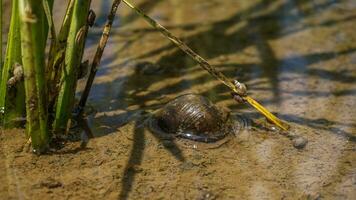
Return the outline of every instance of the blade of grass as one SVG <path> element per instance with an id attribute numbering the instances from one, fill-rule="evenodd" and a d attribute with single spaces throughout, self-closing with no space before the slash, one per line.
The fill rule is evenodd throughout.
<path id="1" fill-rule="evenodd" d="M 260 112 L 267 118 L 274 123 L 279 127 L 286 131 L 290 127 L 284 122 L 283 122 L 265 108 L 250 97 L 249 96 L 245 96 L 245 92 L 241 90 L 233 84 L 233 82 L 228 79 L 225 75 L 218 71 L 212 66 L 203 58 L 196 53 L 182 41 L 176 37 L 160 24 L 148 16 L 142 11 L 136 7 L 126 0 L 121 0 L 132 9 L 139 15 L 145 19 L 148 23 L 159 31 L 170 40 L 175 44 L 184 52 L 188 55 L 194 60 L 199 63 L 201 67 L 207 71 L 213 76 L 219 80 L 228 87 L 234 92 L 240 95 L 251 105 Z"/>
<path id="2" fill-rule="evenodd" d="M 42 0 L 42 5 L 44 9 L 44 11 L 47 21 L 49 30 L 51 31 L 51 39 L 55 41 L 56 39 L 56 33 L 54 24 L 52 16 L 52 14 L 49 2 L 48 0 Z M 45 33 L 44 35 L 46 35 Z"/>
<path id="3" fill-rule="evenodd" d="M 53 129 L 55 133 L 60 134 L 65 132 L 69 118 L 71 117 L 78 74 L 78 69 L 80 65 L 83 53 L 84 46 L 85 40 L 87 22 L 87 18 L 90 6 L 91 0 L 76 0 L 74 4 L 73 10 L 67 43 L 65 58 L 65 66 L 62 71 L 61 84 L 60 90 L 57 101 L 55 119 L 53 125 Z"/>
<path id="4" fill-rule="evenodd" d="M 109 37 L 110 32 L 114 19 L 116 12 L 118 7 L 121 2 L 121 0 L 114 0 L 113 4 L 106 23 L 100 40 L 97 49 L 96 53 L 92 62 L 92 63 L 89 76 L 87 80 L 86 85 L 78 105 L 78 114 L 82 114 L 84 108 L 92 85 L 101 60 L 102 55 Z"/>
<path id="5" fill-rule="evenodd" d="M 47 121 L 47 104 L 46 99 L 45 62 L 45 45 L 44 45 L 46 38 L 44 35 L 45 31 L 44 32 L 43 11 L 36 0 L 19 0 L 19 9 L 21 24 L 20 26 L 21 38 L 22 60 L 25 78 L 24 77 L 26 98 L 26 120 L 27 118 L 26 131 L 31 138 L 33 150 L 39 153 L 43 151 L 48 147 L 49 139 L 49 135 Z"/>
<path id="6" fill-rule="evenodd" d="M 58 35 L 59 44 L 63 45 L 61 46 L 66 46 L 67 39 L 69 32 L 71 21 L 73 15 L 74 5 L 75 0 L 70 0 L 67 7 L 65 16 L 64 17 L 60 30 L 59 34 Z"/>
<path id="7" fill-rule="evenodd" d="M 71 22 L 71 18 L 73 13 L 73 9 L 75 0 L 69 0 L 68 4 L 64 18 L 56 42 L 51 44 L 48 61 L 47 70 L 48 68 L 46 77 L 48 77 L 49 97 L 49 106 L 53 107 L 56 96 L 58 95 L 59 89 L 60 72 L 62 68 L 65 55 L 65 50 Z M 51 112 L 54 108 L 50 108 Z"/>
<path id="8" fill-rule="evenodd" d="M 2 69 L 2 78 L 0 84 L 0 107 L 3 108 L 4 113 L 3 114 L 2 119 L 4 126 L 9 127 L 16 126 L 16 123 L 12 124 L 11 121 L 17 121 L 14 119 L 23 117 L 25 113 L 25 104 L 24 85 L 23 81 L 19 81 L 13 86 L 13 90 L 9 91 L 8 85 L 8 81 L 12 73 L 13 67 L 15 63 L 21 64 L 21 47 L 20 26 L 20 22 L 18 8 L 18 0 L 13 0 L 12 5 L 11 17 L 10 26 L 6 51 L 5 62 Z"/>
<path id="9" fill-rule="evenodd" d="M 44 49 L 45 48 L 47 44 L 48 32 L 50 23 L 49 25 L 46 14 L 44 10 L 43 3 L 42 5 L 41 1 L 47 1 L 47 3 L 49 8 L 49 12 L 52 13 L 53 3 L 54 5 L 54 0 L 37 0 L 37 9 L 39 9 L 42 11 L 39 13 L 39 17 L 41 17 L 40 23 L 41 23 L 43 28 L 42 29 L 44 38 L 40 40 L 43 42 Z"/>
<path id="10" fill-rule="evenodd" d="M 45 14 L 50 32 L 51 37 L 51 42 L 49 52 L 49 59 L 50 61 L 54 54 L 53 52 L 55 49 L 56 44 L 57 46 L 57 39 L 56 32 L 53 20 L 50 6 L 48 1 L 46 0 L 42 0 L 42 5 L 44 9 Z M 51 72 L 51 68 L 47 67 L 46 68 L 46 77 L 48 81 L 49 79 L 49 75 Z"/>

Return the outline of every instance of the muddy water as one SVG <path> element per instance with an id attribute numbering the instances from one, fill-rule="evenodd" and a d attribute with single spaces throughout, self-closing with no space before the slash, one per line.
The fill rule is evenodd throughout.
<path id="1" fill-rule="evenodd" d="M 25 141 L 22 130 L 6 131 L 1 134 L 0 163 L 1 196 L 12 199 L 54 198 L 63 199 L 282 199 L 353 199 L 356 195 L 356 83 L 356 36 L 355 32 L 356 18 L 356 3 L 351 0 L 345 1 L 325 0 L 305 1 L 279 0 L 269 1 L 201 0 L 181 1 L 177 0 L 157 1 L 133 1 L 179 37 L 231 79 L 237 79 L 246 84 L 251 95 L 280 117 L 290 123 L 293 132 L 307 138 L 309 142 L 303 150 L 295 149 L 288 138 L 276 132 L 266 131 L 249 126 L 228 142 L 209 149 L 200 144 L 183 140 L 168 140 L 160 138 L 145 127 L 144 122 L 150 114 L 178 95 L 189 93 L 201 94 L 220 106 L 228 107 L 234 115 L 264 123 L 264 119 L 252 108 L 247 105 L 238 105 L 232 100 L 228 89 L 205 72 L 193 61 L 123 5 L 119 10 L 119 16 L 103 58 L 101 66 L 88 102 L 96 111 L 88 119 L 95 138 L 90 140 L 86 148 L 80 148 L 80 142 L 68 142 L 63 149 L 55 153 L 38 157 L 25 152 Z M 86 57 L 92 59 L 110 1 L 94 1 L 93 6 L 98 15 L 96 26 L 91 30 Z M 78 87 L 78 98 L 83 88 L 83 80 Z M 153 65 L 142 65 L 148 61 Z"/>

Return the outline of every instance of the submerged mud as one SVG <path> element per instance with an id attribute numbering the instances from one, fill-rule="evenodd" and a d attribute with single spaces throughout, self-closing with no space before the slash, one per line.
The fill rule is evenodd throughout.
<path id="1" fill-rule="evenodd" d="M 146 118 L 177 96 L 188 93 L 196 93 L 208 98 L 217 105 L 227 107 L 232 111 L 232 116 L 251 119 L 261 124 L 264 120 L 260 114 L 247 105 L 237 105 L 231 97 L 229 90 L 203 70 L 193 61 L 126 7 L 121 5 L 119 16 L 108 44 L 88 103 L 97 110 L 88 119 L 94 138 L 83 148 L 80 141 L 66 143 L 63 148 L 48 155 L 36 156 L 27 152 L 23 130 L 2 130 L 0 137 L 0 196 L 5 199 L 31 199 L 40 197 L 44 199 L 262 199 L 351 199 L 356 196 L 356 117 L 356 36 L 354 32 L 356 5 L 353 0 L 341 1 L 318 0 L 314 1 L 293 1 L 277 0 L 273 1 L 197 0 L 186 1 L 178 0 L 156 1 L 140 0 L 135 3 L 174 33 L 231 79 L 237 79 L 247 85 L 249 94 L 281 118 L 289 122 L 293 132 L 308 139 L 307 145 L 302 149 L 294 148 L 291 139 L 270 129 L 257 129 L 251 124 L 234 138 L 213 148 L 194 148 L 195 142 L 189 142 L 184 145 L 179 141 L 161 138 L 145 126 Z M 109 5 L 108 1 L 93 1 L 93 7 L 99 16 L 87 42 L 87 58 L 92 58 Z M 78 85 L 78 97 L 83 89 L 83 82 Z M 153 63 L 148 66 L 141 63 Z"/>

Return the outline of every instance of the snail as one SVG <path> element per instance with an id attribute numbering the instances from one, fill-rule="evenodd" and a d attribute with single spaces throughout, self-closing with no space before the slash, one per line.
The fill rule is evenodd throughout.
<path id="1" fill-rule="evenodd" d="M 200 142 L 211 143 L 218 141 L 235 132 L 236 130 L 235 123 L 230 118 L 230 112 L 226 109 L 217 107 L 210 101 L 206 98 L 202 96 L 194 94 L 187 94 L 178 97 L 168 103 L 154 114 L 152 120 L 151 130 L 157 132 Z"/>
<path id="2" fill-rule="evenodd" d="M 13 76 L 8 80 L 7 84 L 8 88 L 10 88 L 14 86 L 23 79 L 24 74 L 23 69 L 23 68 L 19 63 L 15 63 L 13 67 Z"/>
<path id="3" fill-rule="evenodd" d="M 232 138 L 227 136 L 234 136 L 244 130 L 250 130 L 252 129 L 258 131 L 281 131 L 257 121 L 254 121 L 241 115 L 230 115 L 230 113 L 227 109 L 216 106 L 206 98 L 202 96 L 194 94 L 186 94 L 176 98 L 169 102 L 153 114 L 149 121 L 149 127 L 152 132 L 172 138 L 177 137 L 199 142 L 206 143 L 222 144 Z M 295 148 L 299 149 L 303 149 L 309 141 L 307 139 L 293 132 L 283 132 L 282 130 L 281 134 L 286 136 L 291 139 Z M 233 92 L 233 98 L 244 101 L 243 96 Z M 247 87 L 242 86 L 242 89 Z"/>
<path id="4" fill-rule="evenodd" d="M 236 91 L 239 93 L 232 92 L 231 95 L 232 95 L 234 100 L 235 100 L 239 103 L 244 103 L 245 101 L 245 99 L 243 97 L 247 96 L 247 88 L 245 84 L 238 82 L 240 81 L 234 80 L 232 82 L 236 89 Z"/>

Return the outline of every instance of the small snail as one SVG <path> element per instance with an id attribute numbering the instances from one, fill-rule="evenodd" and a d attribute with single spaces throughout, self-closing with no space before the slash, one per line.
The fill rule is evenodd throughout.
<path id="1" fill-rule="evenodd" d="M 13 76 L 8 80 L 7 84 L 8 88 L 10 88 L 14 86 L 23 79 L 24 74 L 22 66 L 18 63 L 15 63 L 13 67 Z"/>
<path id="2" fill-rule="evenodd" d="M 168 103 L 162 108 L 154 114 L 153 119 L 154 124 L 151 129 L 154 131 L 158 131 L 165 134 L 172 134 L 175 136 L 201 142 L 211 143 L 222 139 L 229 134 L 234 132 L 235 128 L 234 127 L 235 125 L 230 118 L 230 114 L 226 109 L 222 109 L 214 105 L 206 98 L 202 96 L 193 94 L 187 94 L 178 97 Z"/>
<path id="3" fill-rule="evenodd" d="M 240 81 L 234 80 L 233 83 L 237 91 L 237 92 L 238 93 L 234 92 L 231 93 L 233 97 L 236 101 L 240 103 L 244 103 L 246 101 L 242 98 L 245 96 L 247 96 L 247 88 L 245 84 L 238 82 Z"/>

